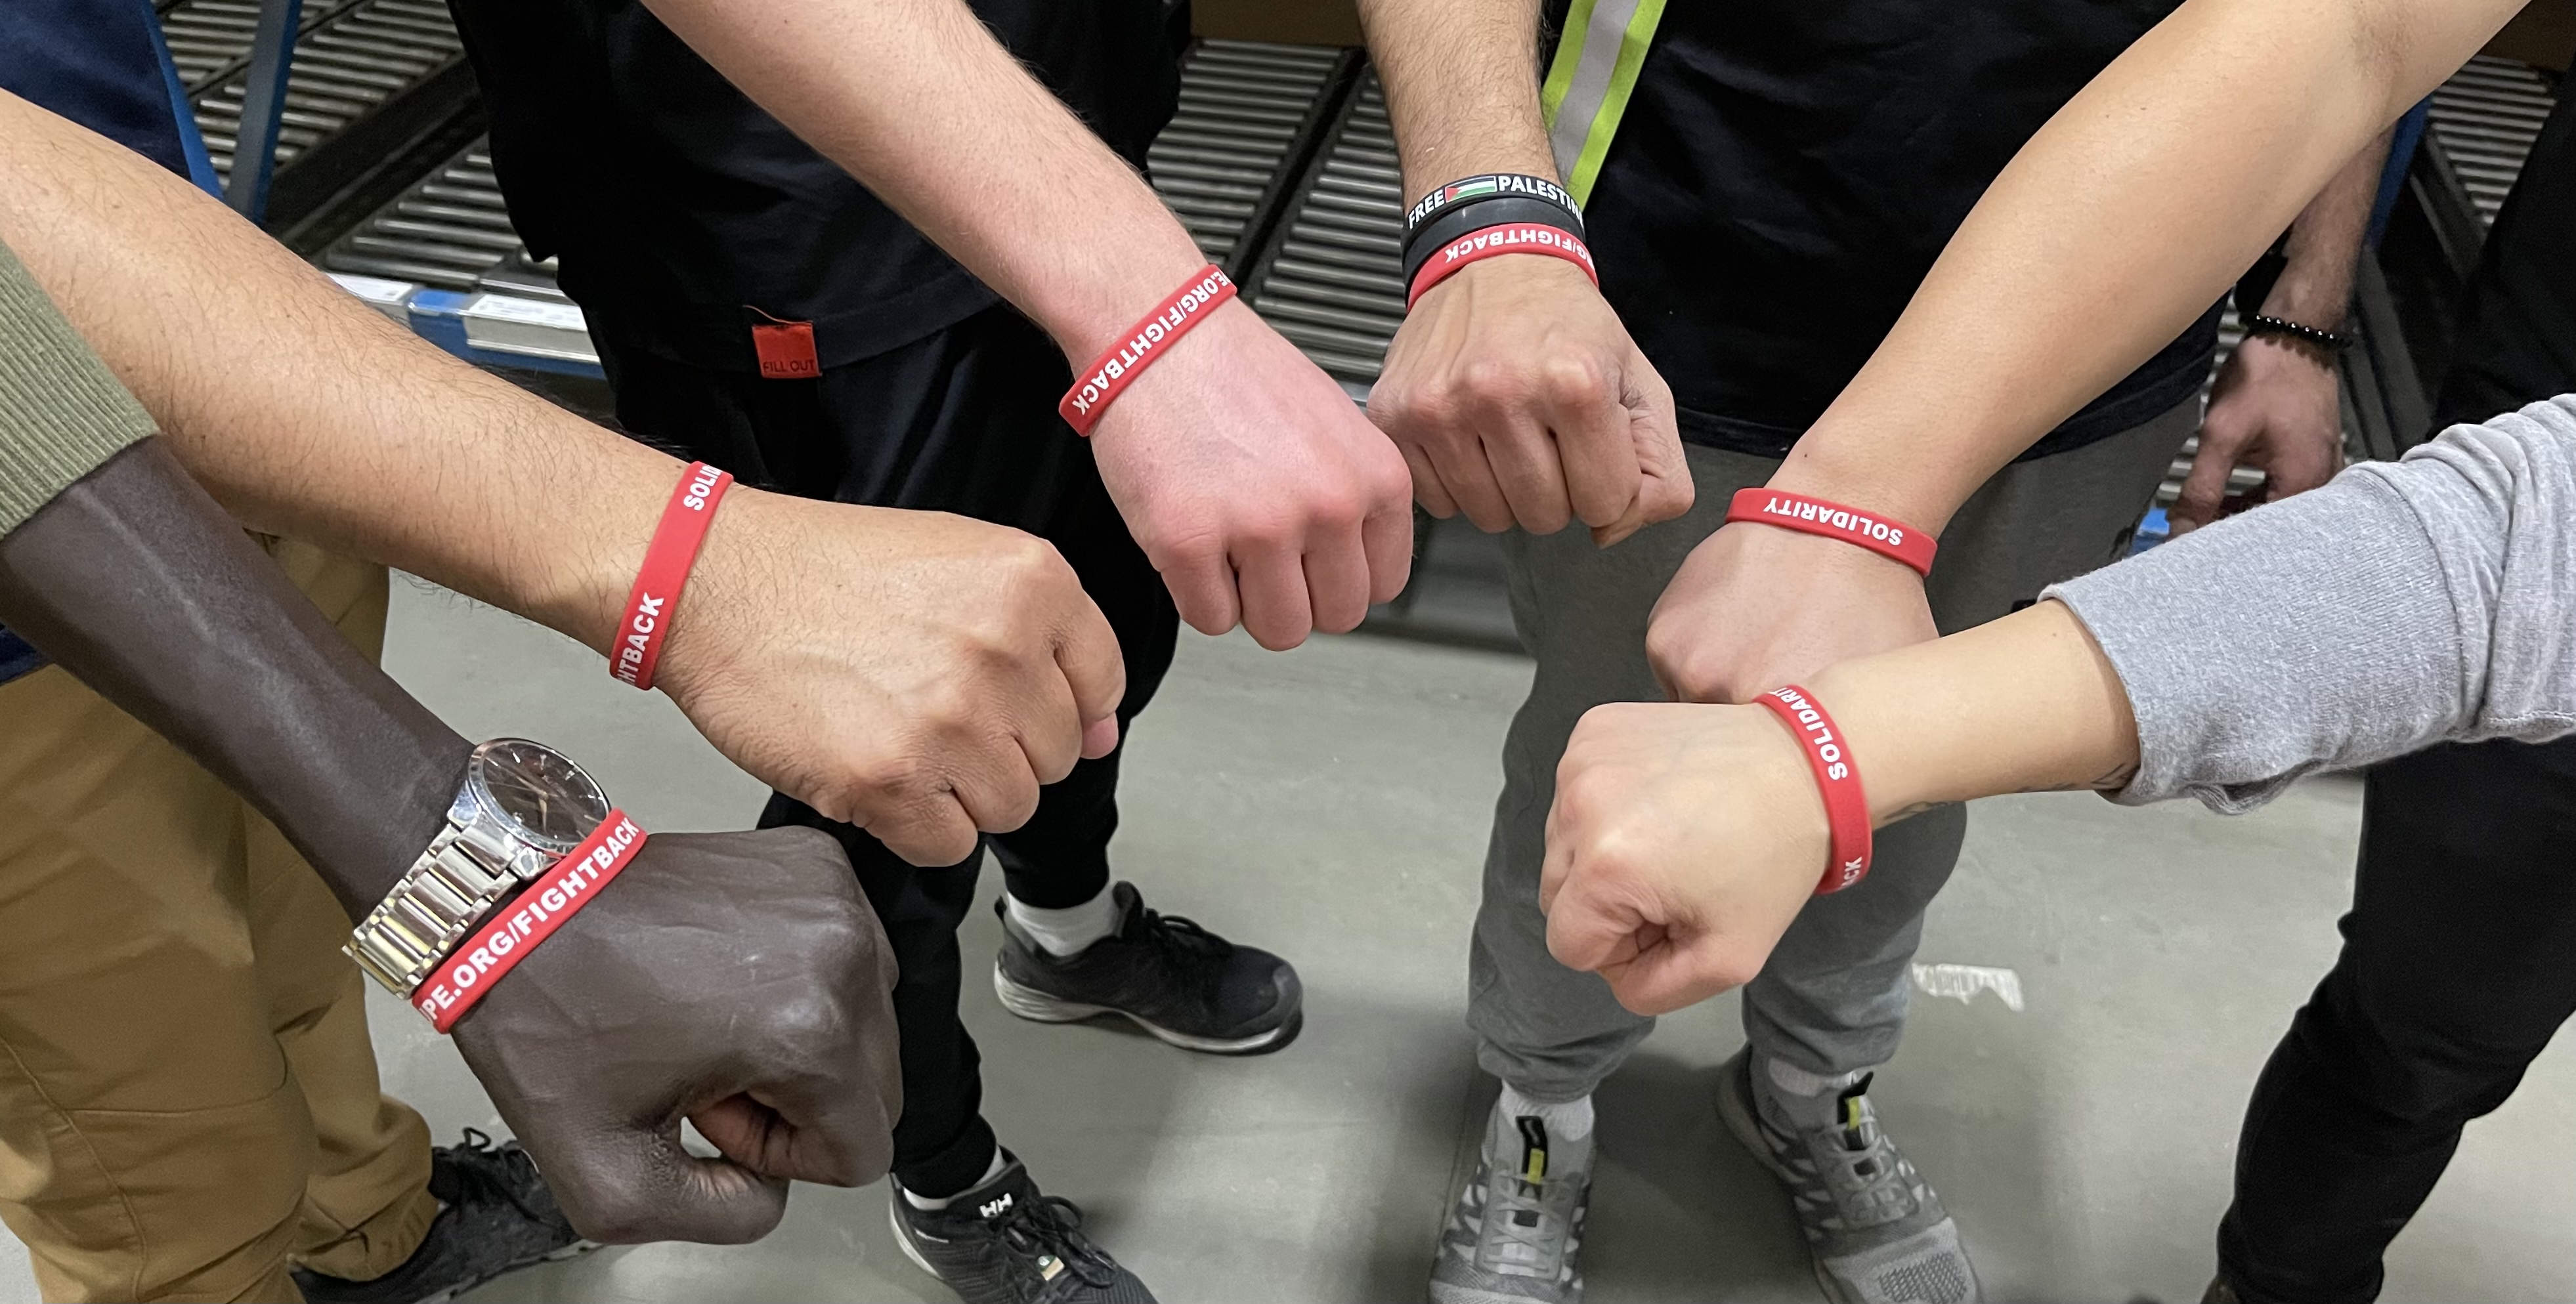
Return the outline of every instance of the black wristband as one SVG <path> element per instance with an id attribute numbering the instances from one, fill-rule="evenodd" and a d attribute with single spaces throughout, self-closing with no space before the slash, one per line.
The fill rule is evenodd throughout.
<path id="1" fill-rule="evenodd" d="M 2329 351 L 2341 351 L 2349 346 L 2351 340 L 2342 334 L 2275 317 L 2258 314 L 2244 320 L 2244 331 L 2247 336 L 2274 335 L 2286 336 Z"/>
<path id="2" fill-rule="evenodd" d="M 1457 180 L 1432 191 L 1407 211 L 1402 228 L 1407 239 L 1440 213 L 1487 200 L 1511 197 L 1536 199 L 1555 206 L 1580 226 L 1581 209 L 1571 195 L 1551 179 L 1523 174 L 1485 174 Z"/>
<path id="3" fill-rule="evenodd" d="M 1567 230 L 1580 239 L 1586 236 L 1578 216 L 1554 204 L 1535 199 L 1513 196 L 1451 206 L 1408 235 L 1402 246 L 1402 276 L 1408 289 L 1424 263 L 1441 248 L 1461 237 L 1491 227 L 1522 223 L 1534 223 Z"/>

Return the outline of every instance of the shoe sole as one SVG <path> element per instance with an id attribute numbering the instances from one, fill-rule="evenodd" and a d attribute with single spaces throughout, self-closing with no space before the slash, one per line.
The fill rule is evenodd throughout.
<path id="1" fill-rule="evenodd" d="M 1224 1039 L 1198 1036 L 1163 1027 L 1121 1008 L 1066 1001 L 1013 981 L 997 963 L 993 970 L 994 989 L 1002 1005 L 1017 1017 L 1044 1023 L 1073 1023 L 1107 1015 L 1122 1016 L 1162 1042 L 1184 1049 L 1216 1055 L 1255 1055 L 1277 1050 L 1294 1040 L 1302 1028 L 1302 1005 L 1277 1027 L 1251 1037 Z"/>
<path id="2" fill-rule="evenodd" d="M 451 1304 L 457 1296 L 477 1289 L 511 1273 L 546 1263 L 566 1261 L 603 1248 L 605 1243 L 581 1239 L 542 1255 L 515 1262 L 491 1274 L 470 1282 L 454 1285 L 419 1300 L 415 1304 Z"/>
<path id="3" fill-rule="evenodd" d="M 903 1193 L 898 1186 L 889 1189 L 888 1219 L 897 1244 L 904 1256 L 923 1272 L 946 1287 L 947 1281 L 916 1247 L 899 1211 L 891 1201 L 904 1199 Z"/>
<path id="4" fill-rule="evenodd" d="M 1737 1143 L 1784 1186 L 1795 1187 L 1798 1178 L 1772 1155 L 1754 1115 L 1755 1106 L 1750 1096 L 1749 1057 L 1740 1068 L 1731 1063 L 1717 1093 L 1716 1110 L 1724 1127 Z M 1864 1298 L 1851 1291 L 1829 1274 L 1822 1257 L 1810 1249 L 1811 1270 L 1826 1296 L 1835 1304 L 1867 1304 Z"/>

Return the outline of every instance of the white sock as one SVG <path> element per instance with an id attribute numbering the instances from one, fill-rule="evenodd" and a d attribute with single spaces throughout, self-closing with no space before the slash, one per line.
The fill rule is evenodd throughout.
<path id="1" fill-rule="evenodd" d="M 957 1196 L 930 1199 L 906 1190 L 902 1193 L 905 1200 L 914 1207 L 926 1211 L 937 1211 L 946 1209 Z M 1007 1165 L 998 1147 L 985 1173 L 966 1189 L 971 1190 L 981 1186 L 999 1176 Z"/>
<path id="2" fill-rule="evenodd" d="M 1030 906 L 1005 892 L 1006 909 L 1010 918 L 1048 953 L 1060 957 L 1075 955 L 1100 940 L 1116 933 L 1123 922 L 1123 913 L 1112 885 L 1106 885 L 1090 902 L 1062 909 L 1044 909 Z"/>
<path id="3" fill-rule="evenodd" d="M 1510 1084 L 1504 1083 L 1497 1108 L 1508 1117 L 1536 1116 L 1543 1120 L 1550 1138 L 1570 1142 L 1581 1141 L 1592 1133 L 1595 1121 L 1593 1102 L 1589 1094 L 1572 1101 L 1557 1103 L 1545 1103 L 1532 1100 Z"/>
<path id="4" fill-rule="evenodd" d="M 1775 1114 L 1773 1122 L 1799 1131 L 1834 1124 L 1834 1105 L 1839 1093 L 1860 1081 L 1866 1070 L 1834 1075 L 1819 1075 L 1756 1052 L 1763 1073 L 1755 1080 L 1758 1102 Z"/>

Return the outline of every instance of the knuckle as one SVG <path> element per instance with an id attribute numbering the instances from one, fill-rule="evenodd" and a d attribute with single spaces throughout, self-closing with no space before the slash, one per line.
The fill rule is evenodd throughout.
<path id="1" fill-rule="evenodd" d="M 1477 408 L 1514 405 L 1527 396 L 1529 382 L 1523 366 L 1516 361 L 1480 356 L 1461 365 L 1458 378 L 1468 405 Z"/>
<path id="2" fill-rule="evenodd" d="M 1557 355 L 1544 364 L 1543 378 L 1549 396 L 1556 404 L 1572 407 L 1594 407 L 1607 402 L 1610 392 L 1608 377 L 1595 360 L 1577 355 Z"/>

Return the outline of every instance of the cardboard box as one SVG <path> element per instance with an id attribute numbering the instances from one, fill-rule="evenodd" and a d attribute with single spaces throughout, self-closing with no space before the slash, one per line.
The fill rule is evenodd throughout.
<path id="1" fill-rule="evenodd" d="M 1204 38 L 1248 40 L 1331 46 L 1361 46 L 1362 34 L 1353 0 L 1191 0 L 1193 33 Z"/>
<path id="2" fill-rule="evenodd" d="M 2576 58 L 2576 0 L 2532 0 L 2486 47 L 2483 54 L 2519 60 L 2552 71 L 2566 70 Z"/>

